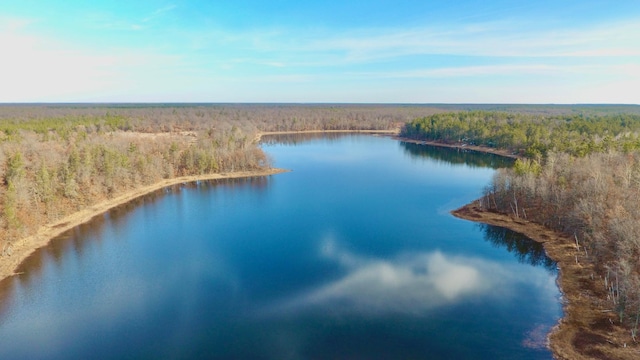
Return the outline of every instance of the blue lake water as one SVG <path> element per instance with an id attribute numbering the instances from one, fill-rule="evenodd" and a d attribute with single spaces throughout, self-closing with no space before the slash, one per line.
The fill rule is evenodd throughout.
<path id="1" fill-rule="evenodd" d="M 550 359 L 552 354 L 545 348 L 545 336 L 562 314 L 554 263 L 545 257 L 540 245 L 509 231 L 453 218 L 448 212 L 480 196 L 498 166 L 505 166 L 505 160 L 492 156 L 405 143 L 385 137 L 348 135 L 304 139 L 288 137 L 266 139 L 263 148 L 273 157 L 276 166 L 293 171 L 268 177 L 187 184 L 168 188 L 121 207 L 65 234 L 34 254 L 21 267 L 22 274 L 0 283 L 0 359 L 132 358 L 279 359 Z"/>

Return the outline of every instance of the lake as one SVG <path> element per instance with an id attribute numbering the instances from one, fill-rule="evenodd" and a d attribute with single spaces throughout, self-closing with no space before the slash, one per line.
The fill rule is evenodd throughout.
<path id="1" fill-rule="evenodd" d="M 193 183 L 167 188 L 120 207 L 61 236 L 29 258 L 18 270 L 23 273 L 0 283 L 0 359 L 130 358 L 135 359 L 180 358 L 227 359 L 551 359 L 551 354 L 545 347 L 545 336 L 562 315 L 555 264 L 546 257 L 540 245 L 510 231 L 454 218 L 449 212 L 480 196 L 497 168 L 510 162 L 495 156 L 406 143 L 385 137 L 365 135 L 265 137 L 263 147 L 277 166 L 293 171 L 268 177 Z"/>

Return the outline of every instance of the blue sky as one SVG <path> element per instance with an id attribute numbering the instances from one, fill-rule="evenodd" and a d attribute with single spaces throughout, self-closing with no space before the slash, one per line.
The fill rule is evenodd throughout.
<path id="1" fill-rule="evenodd" d="M 640 103 L 640 0 L 527 1 L 521 2 L 499 0 L 417 1 L 394 0 L 342 1 L 239 0 L 201 1 L 176 0 L 158 1 L 0 0 L 0 102 L 325 102 L 392 103 Z"/>

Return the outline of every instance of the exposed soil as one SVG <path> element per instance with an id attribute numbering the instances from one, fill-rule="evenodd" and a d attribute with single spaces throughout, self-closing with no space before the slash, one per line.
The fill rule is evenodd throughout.
<path id="1" fill-rule="evenodd" d="M 616 315 L 610 308 L 604 281 L 594 270 L 594 266 L 582 248 L 578 247 L 574 239 L 567 235 L 550 230 L 544 226 L 521 219 L 515 219 L 509 216 L 486 210 L 480 207 L 479 202 L 476 201 L 452 212 L 457 217 L 469 220 L 507 228 L 524 235 L 535 241 L 542 243 L 548 256 L 557 262 L 559 270 L 557 282 L 563 294 L 564 316 L 548 336 L 549 346 L 556 359 L 640 359 L 640 346 L 633 341 L 629 329 L 620 326 Z"/>

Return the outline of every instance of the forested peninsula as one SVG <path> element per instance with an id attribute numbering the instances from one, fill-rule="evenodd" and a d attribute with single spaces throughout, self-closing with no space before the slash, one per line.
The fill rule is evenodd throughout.
<path id="1" fill-rule="evenodd" d="M 403 127 L 400 135 L 412 139 L 437 142 L 461 148 L 472 146 L 491 150 L 500 149 L 518 157 L 513 168 L 498 170 L 492 182 L 485 188 L 483 197 L 453 214 L 472 220 L 509 227 L 544 243 L 548 254 L 558 262 L 560 270 L 560 285 L 565 295 L 565 317 L 551 338 L 554 355 L 560 358 L 633 359 L 640 357 L 639 337 L 640 313 L 640 196 L 640 116 L 622 113 L 607 115 L 539 115 L 498 112 L 471 111 L 438 114 L 414 120 Z"/>

